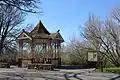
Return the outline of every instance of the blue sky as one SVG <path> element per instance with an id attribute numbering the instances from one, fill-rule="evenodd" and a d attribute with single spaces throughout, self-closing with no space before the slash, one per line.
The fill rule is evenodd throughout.
<path id="1" fill-rule="evenodd" d="M 41 20 L 47 29 L 51 32 L 56 32 L 59 28 L 60 30 L 60 32 L 66 42 L 69 42 L 69 38 L 73 36 L 74 35 L 79 37 L 79 27 L 84 25 L 88 18 L 89 14 L 89 13 L 93 14 L 98 17 L 102 20 L 103 20 L 110 16 L 111 9 L 113 9 L 115 7 L 120 5 L 120 0 L 41 0 L 42 4 L 41 5 L 42 10 L 43 8 L 43 13 L 40 15 L 29 14 L 26 18 L 25 23 L 25 24 L 29 24 L 29 23 L 34 25 L 34 26 L 39 22 L 37 21 Z"/>

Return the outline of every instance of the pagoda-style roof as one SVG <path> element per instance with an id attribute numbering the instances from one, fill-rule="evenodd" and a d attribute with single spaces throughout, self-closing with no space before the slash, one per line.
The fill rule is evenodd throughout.
<path id="1" fill-rule="evenodd" d="M 59 32 L 59 29 L 57 32 L 51 33 L 48 31 L 42 23 L 43 22 L 39 21 L 35 28 L 30 32 L 28 32 L 24 30 L 23 31 L 17 38 L 18 39 L 31 39 L 29 40 L 34 39 L 49 39 L 52 40 L 50 39 L 55 40 L 62 42 L 64 42 L 64 40 Z"/>
<path id="2" fill-rule="evenodd" d="M 49 35 L 50 33 L 45 27 L 40 20 L 39 22 L 36 26 L 30 33 L 33 34 L 37 34 L 44 33 Z"/>

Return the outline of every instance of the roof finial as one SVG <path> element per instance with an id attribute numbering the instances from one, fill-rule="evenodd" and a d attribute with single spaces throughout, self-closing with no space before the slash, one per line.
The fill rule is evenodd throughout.
<path id="1" fill-rule="evenodd" d="M 60 30 L 58 30 L 57 32 L 58 34 Z"/>
<path id="2" fill-rule="evenodd" d="M 23 32 L 25 32 L 24 28 L 23 30 L 22 28 Z"/>

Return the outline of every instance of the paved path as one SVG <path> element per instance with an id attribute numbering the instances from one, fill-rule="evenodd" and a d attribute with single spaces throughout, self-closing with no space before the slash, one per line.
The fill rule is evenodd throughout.
<path id="1" fill-rule="evenodd" d="M 54 71 L 42 71 L 32 70 L 28 70 L 21 68 L 6 69 L 0 68 L 0 80 L 120 80 L 120 76 L 119 74 L 109 73 L 103 73 L 93 72 L 93 69 L 85 69 L 71 70 L 67 70 L 63 69 Z"/>

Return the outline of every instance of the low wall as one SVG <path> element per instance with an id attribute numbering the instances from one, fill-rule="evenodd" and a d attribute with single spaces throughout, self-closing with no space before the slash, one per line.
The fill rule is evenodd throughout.
<path id="1" fill-rule="evenodd" d="M 79 65 L 61 65 L 61 67 L 59 68 L 64 69 L 81 69 L 88 68 L 88 65 L 86 64 L 83 65 L 83 64 Z"/>
<path id="2" fill-rule="evenodd" d="M 64 69 L 79 69 L 92 68 L 96 68 L 97 66 L 96 67 L 97 62 L 86 62 L 88 63 L 84 63 L 80 65 L 61 65 L 61 67 L 59 68 Z"/>

